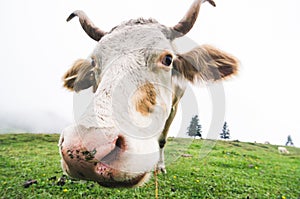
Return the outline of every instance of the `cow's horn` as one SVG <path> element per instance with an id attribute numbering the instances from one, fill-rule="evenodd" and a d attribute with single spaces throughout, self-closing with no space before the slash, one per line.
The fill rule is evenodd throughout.
<path id="1" fill-rule="evenodd" d="M 76 16 L 80 17 L 79 18 L 80 23 L 85 32 L 93 39 L 97 41 L 98 41 L 107 33 L 101 30 L 93 24 L 93 23 L 87 16 L 83 11 L 79 10 L 78 10 L 74 12 L 67 18 L 67 21 L 69 21 Z"/>
<path id="2" fill-rule="evenodd" d="M 195 0 L 186 14 L 181 20 L 178 24 L 171 28 L 173 33 L 173 38 L 175 38 L 180 37 L 188 33 L 192 28 L 198 16 L 201 4 L 207 1 L 212 5 L 215 7 L 216 5 L 214 1 L 212 0 Z"/>

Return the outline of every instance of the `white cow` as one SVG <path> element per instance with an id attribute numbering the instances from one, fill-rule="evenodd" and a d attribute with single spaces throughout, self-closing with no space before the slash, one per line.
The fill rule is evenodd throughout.
<path id="1" fill-rule="evenodd" d="M 281 154 L 289 154 L 290 152 L 284 147 L 278 147 L 278 152 Z"/>
<path id="2" fill-rule="evenodd" d="M 166 141 L 167 134 L 176 112 L 178 104 L 184 93 L 188 81 L 192 83 L 201 83 L 201 81 L 216 81 L 221 80 L 236 73 L 238 65 L 236 58 L 211 46 L 203 45 L 197 47 L 186 53 L 181 54 L 177 53 L 173 43 L 175 39 L 183 36 L 190 31 L 194 24 L 198 15 L 201 4 L 207 0 L 195 0 L 185 16 L 174 27 L 168 27 L 159 23 L 153 19 L 145 19 L 141 18 L 127 21 L 107 32 L 96 27 L 83 11 L 76 11 L 69 16 L 68 21 L 77 15 L 84 30 L 90 37 L 98 42 L 95 48 L 87 59 L 79 59 L 64 76 L 64 86 L 72 91 L 78 92 L 89 87 L 93 87 L 94 96 L 82 117 L 72 126 L 68 127 L 62 132 L 59 144 L 63 170 L 71 177 L 95 181 L 104 186 L 111 187 L 133 187 L 143 184 L 149 177 L 154 167 L 165 172 L 165 168 L 163 151 Z M 215 5 L 212 0 L 208 0 L 210 4 Z"/>

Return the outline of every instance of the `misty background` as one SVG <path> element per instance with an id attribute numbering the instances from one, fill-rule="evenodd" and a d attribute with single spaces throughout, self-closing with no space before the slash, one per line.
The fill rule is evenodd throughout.
<path id="1" fill-rule="evenodd" d="M 62 88 L 62 76 L 75 60 L 81 58 L 86 58 L 95 46 L 96 42 L 89 38 L 81 28 L 77 19 L 67 23 L 66 18 L 75 10 L 79 9 L 84 10 L 97 26 L 107 31 L 126 20 L 141 17 L 147 18 L 151 17 L 168 26 L 173 26 L 181 19 L 193 1 L 172 0 L 158 1 L 133 0 L 123 1 L 116 0 L 104 1 L 61 1 L 57 0 L 49 1 L 25 0 L 0 1 L 0 44 L 1 71 L 0 76 L 0 132 L 60 133 L 62 129 L 73 122 L 73 94 Z M 291 135 L 295 144 L 300 147 L 300 111 L 299 76 L 300 68 L 298 58 L 300 42 L 300 2 L 296 0 L 281 1 L 277 0 L 268 0 L 257 2 L 249 0 L 240 1 L 230 0 L 223 1 L 216 0 L 216 9 L 206 3 L 202 5 L 199 17 L 194 27 L 187 36 L 199 44 L 210 44 L 234 55 L 240 60 L 241 66 L 238 76 L 224 83 L 226 110 L 224 120 L 228 122 L 232 139 L 238 139 L 242 141 L 259 142 L 269 141 L 273 144 L 284 144 L 288 135 Z M 205 137 L 211 124 L 212 108 L 209 89 L 201 85 L 199 89 L 193 89 L 199 101 L 198 113 Z M 181 125 L 188 126 L 188 124 L 182 124 L 181 114 L 178 114 L 170 131 L 176 134 Z"/>

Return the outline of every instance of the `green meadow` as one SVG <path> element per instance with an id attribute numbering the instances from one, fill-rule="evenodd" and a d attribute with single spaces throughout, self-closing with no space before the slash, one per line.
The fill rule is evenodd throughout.
<path id="1" fill-rule="evenodd" d="M 214 141 L 170 138 L 166 146 L 167 160 L 167 175 L 158 174 L 158 198 L 211 198 L 250 198 L 295 199 L 300 198 L 300 148 L 287 147 L 291 154 L 278 154 L 277 146 L 254 143 L 223 141 Z M 155 198 L 155 181 L 154 177 L 142 187 L 129 189 L 112 189 L 101 187 L 97 183 L 75 180 L 69 178 L 63 175 L 60 165 L 60 158 L 57 143 L 60 135 L 54 134 L 1 134 L 0 139 L 0 198 L 4 199 L 31 198 L 124 198 Z"/>

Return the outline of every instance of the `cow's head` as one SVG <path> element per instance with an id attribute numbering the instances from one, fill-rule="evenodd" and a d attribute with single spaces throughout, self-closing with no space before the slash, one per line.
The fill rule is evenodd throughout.
<path id="1" fill-rule="evenodd" d="M 198 80 L 211 81 L 220 80 L 235 73 L 237 68 L 237 60 L 228 54 L 210 46 L 203 45 L 183 54 L 177 54 L 172 44 L 173 40 L 186 34 L 192 28 L 197 17 L 201 3 L 206 0 L 196 0 L 181 21 L 173 27 L 167 27 L 152 19 L 138 19 L 125 22 L 108 32 L 104 32 L 95 26 L 82 11 L 77 11 L 71 14 L 67 21 L 78 15 L 81 24 L 86 33 L 98 43 L 89 58 L 76 61 L 74 65 L 64 76 L 64 84 L 66 88 L 78 92 L 89 87 L 93 87 L 94 96 L 86 111 L 74 125 L 65 129 L 61 136 L 59 145 L 62 158 L 62 166 L 65 172 L 71 176 L 77 178 L 96 181 L 103 186 L 114 187 L 130 187 L 142 184 L 148 177 L 150 172 L 158 162 L 159 154 L 159 145 L 158 140 L 165 128 L 172 109 L 178 103 L 184 92 L 187 80 L 194 83 Z M 214 5 L 214 1 L 208 1 Z"/>

